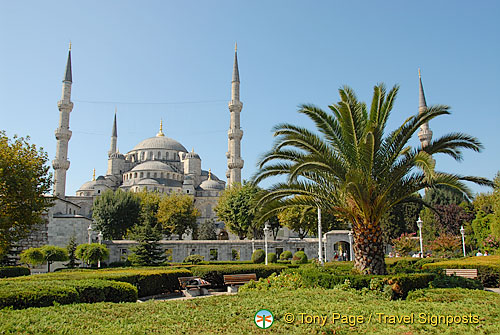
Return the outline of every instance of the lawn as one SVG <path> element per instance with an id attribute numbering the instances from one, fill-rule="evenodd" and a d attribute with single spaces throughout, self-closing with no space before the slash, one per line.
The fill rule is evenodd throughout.
<path id="1" fill-rule="evenodd" d="M 378 334 L 500 334 L 500 294 L 482 291 L 471 291 L 463 289 L 446 289 L 424 290 L 416 293 L 406 301 L 387 301 L 370 294 L 363 295 L 359 293 L 337 290 L 311 289 L 300 289 L 292 291 L 280 290 L 270 292 L 244 292 L 231 296 L 221 296 L 181 301 L 152 301 L 144 303 L 111 303 L 79 304 L 17 310 L 4 309 L 0 311 L 0 334 L 7 334 L 351 334 L 355 333 Z M 418 324 L 418 313 L 425 313 L 424 317 L 433 316 L 462 316 L 477 315 L 477 323 L 469 324 Z M 254 323 L 254 315 L 261 308 L 269 309 L 274 315 L 276 321 L 269 329 L 261 330 Z M 414 312 L 414 322 L 410 324 L 400 323 L 395 324 L 379 322 L 379 316 L 375 313 L 410 317 Z M 300 313 L 328 317 L 325 325 L 300 323 Z M 364 318 L 364 322 L 351 325 L 343 323 L 339 320 L 332 324 L 332 313 Z M 284 322 L 285 313 L 292 313 L 296 319 L 291 325 Z M 388 317 L 385 322 L 389 322 L 396 317 Z"/>

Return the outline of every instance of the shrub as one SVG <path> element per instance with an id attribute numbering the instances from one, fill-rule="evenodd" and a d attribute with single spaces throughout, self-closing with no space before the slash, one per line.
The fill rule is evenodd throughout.
<path id="1" fill-rule="evenodd" d="M 200 265 L 192 268 L 191 270 L 194 276 L 200 277 L 211 283 L 213 288 L 220 288 L 224 287 L 224 283 L 223 276 L 233 274 L 247 274 L 256 273 L 257 279 L 262 278 L 266 278 L 275 273 L 279 273 L 288 267 L 281 265 L 275 265 L 252 264 L 248 265 L 218 265 L 214 266 L 210 265 Z"/>
<path id="2" fill-rule="evenodd" d="M 409 292 L 416 289 L 420 289 L 429 287 L 429 283 L 436 277 L 436 274 L 428 273 L 417 273 L 415 274 L 402 274 L 390 277 L 386 277 L 385 282 L 386 283 L 392 286 L 395 298 L 400 298 L 405 299 L 408 293 Z"/>
<path id="3" fill-rule="evenodd" d="M 290 290 L 295 290 L 304 287 L 304 284 L 301 276 L 297 273 L 282 273 L 278 275 L 274 273 L 268 277 L 259 279 L 256 283 L 255 281 L 251 281 L 240 288 L 239 291 L 250 291 L 255 290 L 264 291 L 281 289 Z"/>
<path id="4" fill-rule="evenodd" d="M 431 281 L 429 287 L 432 288 L 461 288 L 474 289 L 478 289 L 482 290 L 484 288 L 480 281 L 462 277 L 456 276 L 438 275 L 435 279 Z"/>
<path id="5" fill-rule="evenodd" d="M 186 263 L 197 264 L 203 261 L 204 259 L 204 257 L 200 255 L 194 254 L 195 255 L 190 255 L 185 258 L 183 262 Z"/>
<path id="6" fill-rule="evenodd" d="M 405 256 L 407 255 L 412 251 L 417 249 L 417 245 L 418 243 L 416 239 L 415 238 L 415 233 L 404 233 L 399 237 L 391 240 L 392 243 L 396 252 L 402 254 L 400 255 Z"/>
<path id="7" fill-rule="evenodd" d="M 254 251 L 251 258 L 252 262 L 256 264 L 263 263 L 264 263 L 265 259 L 265 254 L 264 250 L 260 249 L 258 249 Z"/>
<path id="8" fill-rule="evenodd" d="M 90 244 L 83 244 L 78 246 L 76 250 L 76 256 L 81 260 L 89 264 L 96 264 L 101 261 L 109 257 L 109 251 L 105 245 L 100 244 L 96 243 Z"/>
<path id="9" fill-rule="evenodd" d="M 446 257 L 452 257 L 458 255 L 461 248 L 461 241 L 460 237 L 448 234 L 442 234 L 434 240 L 429 243 L 429 249 L 433 251 L 433 254 Z"/>
<path id="10" fill-rule="evenodd" d="M 292 259 L 292 264 L 303 264 L 307 263 L 308 259 L 306 254 L 302 251 L 297 251 L 294 255 Z"/>
<path id="11" fill-rule="evenodd" d="M 478 279 L 480 280 L 484 287 L 500 287 L 500 256 L 480 256 L 478 257 L 469 257 L 464 259 L 443 261 L 423 265 L 423 269 L 426 271 L 433 271 L 445 269 L 466 268 L 478 269 Z"/>
<path id="12" fill-rule="evenodd" d="M 16 277 L 30 275 L 30 269 L 26 267 L 20 266 L 10 266 L 6 267 L 0 267 L 0 278 Z"/>
<path id="13" fill-rule="evenodd" d="M 55 303 L 62 304 L 66 304 L 82 302 L 97 302 L 101 301 L 118 302 L 135 302 L 137 299 L 137 289 L 130 284 L 103 280 L 77 280 L 63 281 L 57 280 L 35 281 L 2 281 L 0 284 L 0 308 L 7 307 L 11 307 L 15 309 L 19 309 L 31 307 L 41 307 L 50 306 Z"/>
<path id="14" fill-rule="evenodd" d="M 482 301 L 483 303 L 491 301 L 491 292 L 484 291 L 478 290 L 472 291 L 468 289 L 460 288 L 437 288 L 433 289 L 421 289 L 409 292 L 409 293 L 406 299 L 408 301 L 425 302 L 437 302 L 441 303 L 458 302 L 462 303 L 465 301 L 470 300 L 472 295 L 477 299 Z"/>
<path id="15" fill-rule="evenodd" d="M 276 253 L 270 252 L 272 253 L 268 253 L 268 263 L 277 263 L 277 258 Z"/>
<path id="16" fill-rule="evenodd" d="M 292 252 L 287 250 L 287 251 L 282 252 L 279 258 L 284 261 L 286 260 L 290 260 L 293 256 Z"/>

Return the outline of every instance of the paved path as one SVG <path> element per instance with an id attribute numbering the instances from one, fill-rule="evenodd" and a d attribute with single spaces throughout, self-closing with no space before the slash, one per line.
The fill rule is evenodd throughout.
<path id="1" fill-rule="evenodd" d="M 500 288 L 485 288 L 486 291 L 489 291 L 494 292 L 500 294 Z"/>
<path id="2" fill-rule="evenodd" d="M 220 292 L 210 292 L 210 294 L 193 297 L 189 297 L 182 294 L 164 295 L 145 297 L 142 298 L 136 301 L 141 303 L 153 299 L 157 301 L 163 301 L 180 300 L 184 300 L 201 298 L 205 298 L 213 296 L 228 295 L 232 295 L 236 293 Z"/>

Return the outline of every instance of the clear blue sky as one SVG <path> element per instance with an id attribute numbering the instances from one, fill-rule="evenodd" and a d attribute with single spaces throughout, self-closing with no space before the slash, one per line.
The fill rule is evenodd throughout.
<path id="1" fill-rule="evenodd" d="M 483 142 L 485 149 L 481 154 L 466 152 L 464 162 L 457 163 L 447 158 L 436 157 L 439 170 L 492 178 L 500 168 L 500 64 L 500 6 L 498 1 L 233 1 L 3 1 L 0 5 L 0 127 L 10 135 L 31 136 L 32 142 L 44 148 L 53 160 L 56 146 L 54 131 L 58 125 L 57 102 L 60 96 L 69 40 L 73 43 L 73 99 L 75 106 L 69 121 L 73 136 L 69 143 L 70 168 L 67 177 L 67 194 L 72 195 L 86 181 L 91 179 L 93 168 L 105 175 L 114 108 L 118 108 L 118 145 L 121 152 L 127 152 L 142 140 L 157 134 L 160 117 L 164 120 L 166 135 L 179 141 L 189 150 L 193 147 L 202 159 L 202 167 L 225 179 L 230 89 L 234 42 L 238 42 L 241 87 L 243 140 L 242 155 L 245 161 L 243 176 L 246 180 L 255 172 L 257 158 L 272 145 L 272 126 L 283 121 L 309 126 L 308 122 L 296 113 L 298 104 L 313 103 L 323 108 L 338 100 L 337 89 L 345 84 L 354 88 L 361 100 L 370 101 L 373 85 L 384 81 L 389 87 L 398 82 L 401 87 L 389 130 L 398 125 L 418 108 L 418 67 L 422 69 L 423 82 L 428 104 L 446 104 L 451 106 L 453 114 L 434 121 L 430 125 L 435 137 L 458 130 L 476 136 Z M 474 186 L 474 191 L 488 191 Z"/>

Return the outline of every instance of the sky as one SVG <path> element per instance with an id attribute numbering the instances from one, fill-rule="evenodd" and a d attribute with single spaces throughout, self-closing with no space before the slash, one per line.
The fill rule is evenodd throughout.
<path id="1" fill-rule="evenodd" d="M 59 112 L 56 105 L 60 98 L 69 40 L 72 44 L 73 87 L 72 92 L 73 110 L 70 117 L 71 137 L 68 156 L 71 165 L 67 175 L 66 195 L 73 195 L 82 184 L 91 179 L 94 167 L 98 175 L 105 175 L 114 112 L 116 107 L 118 122 L 118 145 L 120 152 L 126 153 L 141 141 L 156 134 L 163 118 L 164 133 L 200 155 L 203 169 L 209 170 L 225 181 L 230 92 L 235 42 L 237 42 L 243 107 L 241 121 L 243 131 L 242 156 L 245 161 L 242 177 L 247 180 L 256 172 L 258 159 L 273 144 L 272 127 L 282 121 L 313 128 L 311 122 L 297 113 L 298 105 L 312 103 L 324 109 L 339 100 L 338 89 L 344 85 L 352 86 L 360 100 L 370 102 L 374 84 L 382 82 L 389 87 L 400 84 L 400 91 L 387 129 L 394 129 L 408 117 L 418 112 L 418 67 L 422 72 L 422 79 L 428 105 L 443 104 L 451 106 L 452 114 L 434 120 L 429 124 L 435 138 L 457 130 L 478 137 L 485 147 L 481 153 L 466 151 L 462 162 L 436 155 L 437 170 L 493 178 L 500 169 L 499 127 L 500 123 L 500 2 L 496 1 L 270 1 L 14 1 L 0 0 L 0 129 L 9 135 L 30 136 L 30 141 L 45 150 L 51 160 L 55 157 L 56 143 L 54 132 L 58 126 Z M 489 192 L 488 188 L 470 185 L 475 192 Z M 411 145 L 420 145 L 416 136 Z"/>

